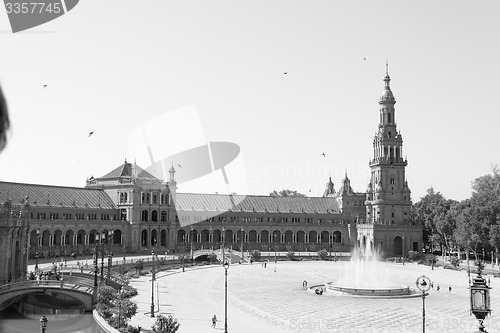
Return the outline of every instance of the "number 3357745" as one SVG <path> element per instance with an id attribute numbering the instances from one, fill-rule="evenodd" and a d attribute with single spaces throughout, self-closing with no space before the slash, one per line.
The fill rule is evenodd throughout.
<path id="1" fill-rule="evenodd" d="M 20 13 L 26 14 L 29 13 L 53 13 L 57 14 L 61 12 L 60 3 L 29 3 L 4 3 L 8 14 L 13 13 L 17 14 Z"/>

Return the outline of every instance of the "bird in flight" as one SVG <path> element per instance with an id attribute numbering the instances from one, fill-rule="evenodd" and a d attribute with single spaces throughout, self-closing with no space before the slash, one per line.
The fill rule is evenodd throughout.
<path id="1" fill-rule="evenodd" d="M 92 132 L 89 132 L 89 138 L 92 134 L 93 136 L 94 131 L 90 131 Z"/>
<path id="2" fill-rule="evenodd" d="M 183 168 L 182 167 L 179 163 L 178 166 L 179 168 Z"/>
<path id="3" fill-rule="evenodd" d="M 287 75 L 287 72 L 284 72 L 284 75 Z"/>
<path id="4" fill-rule="evenodd" d="M 326 156 L 324 152 L 322 153 L 323 157 L 327 157 Z"/>
<path id="5" fill-rule="evenodd" d="M 49 85 L 45 84 L 44 83 L 43 88 L 47 88 L 48 86 Z"/>
<path id="6" fill-rule="evenodd" d="M 363 60 L 366 61 L 366 57 L 364 57 Z"/>

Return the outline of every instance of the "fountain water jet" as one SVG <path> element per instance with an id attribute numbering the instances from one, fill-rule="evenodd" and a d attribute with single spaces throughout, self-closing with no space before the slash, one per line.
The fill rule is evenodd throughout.
<path id="1" fill-rule="evenodd" d="M 419 295 L 415 291 L 408 286 L 402 285 L 389 276 L 389 270 L 382 268 L 376 252 L 373 252 L 368 248 L 361 252 L 355 250 L 352 255 L 351 260 L 345 263 L 344 270 L 344 274 L 334 282 L 328 282 L 321 286 L 314 286 L 310 288 L 313 290 L 320 287 L 326 291 L 358 296 L 379 297 L 414 297 Z"/>

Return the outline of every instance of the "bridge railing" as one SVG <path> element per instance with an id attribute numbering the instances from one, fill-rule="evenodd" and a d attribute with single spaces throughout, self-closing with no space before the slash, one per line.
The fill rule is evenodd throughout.
<path id="1" fill-rule="evenodd" d="M 86 279 L 82 278 L 73 277 L 65 280 L 30 280 L 18 282 L 11 283 L 0 286 L 0 294 L 14 290 L 24 289 L 28 288 L 49 287 L 54 287 L 64 289 L 75 289 L 75 287 L 84 287 L 89 289 L 89 293 L 93 292 L 94 285 Z"/>

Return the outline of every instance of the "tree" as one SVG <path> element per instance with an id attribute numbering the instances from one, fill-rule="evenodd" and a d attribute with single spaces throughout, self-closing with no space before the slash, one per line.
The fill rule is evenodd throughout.
<path id="1" fill-rule="evenodd" d="M 256 250 L 251 251 L 251 256 L 253 261 L 260 261 L 261 257 L 261 253 L 260 251 L 256 249 Z"/>
<path id="2" fill-rule="evenodd" d="M 320 260 L 325 260 L 328 256 L 328 251 L 324 249 L 321 249 L 321 250 L 317 252 L 318 256 L 322 259 Z"/>
<path id="3" fill-rule="evenodd" d="M 175 333 L 179 329 L 180 325 L 177 320 L 170 315 L 166 317 L 162 315 L 158 315 L 155 324 L 151 327 L 154 333 Z"/>
<path id="4" fill-rule="evenodd" d="M 134 263 L 134 267 L 139 274 L 141 273 L 144 267 L 144 263 L 143 260 L 138 260 Z"/>
<path id="5" fill-rule="evenodd" d="M 271 197 L 307 197 L 307 196 L 303 194 L 298 192 L 295 189 L 295 191 L 287 189 L 287 190 L 284 189 L 278 192 L 275 190 L 271 193 L 270 194 Z"/>
<path id="6" fill-rule="evenodd" d="M 444 251 L 454 246 L 453 230 L 455 229 L 455 221 L 454 217 L 450 212 L 453 206 L 457 204 L 457 202 L 453 200 L 448 200 L 439 192 L 435 192 L 432 187 L 427 190 L 427 194 L 418 202 L 412 206 L 412 220 L 424 226 L 424 241 L 431 245 L 431 249 L 437 242 Z"/>

